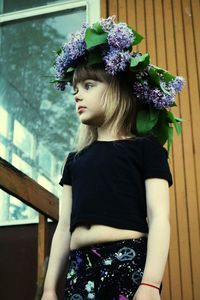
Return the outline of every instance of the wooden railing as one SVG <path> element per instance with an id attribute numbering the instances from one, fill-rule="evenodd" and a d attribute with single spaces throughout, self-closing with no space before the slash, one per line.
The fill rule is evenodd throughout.
<path id="1" fill-rule="evenodd" d="M 38 237 L 38 250 L 37 283 L 37 288 L 35 300 L 40 298 L 43 286 L 44 279 L 47 263 L 46 243 L 47 233 L 47 218 L 51 218 L 52 220 L 57 221 L 59 213 L 59 205 L 58 198 L 53 194 L 48 191 L 40 185 L 35 181 L 19 170 L 13 166 L 8 162 L 0 157 L 0 188 L 9 194 L 15 197 L 34 209 L 39 212 Z"/>

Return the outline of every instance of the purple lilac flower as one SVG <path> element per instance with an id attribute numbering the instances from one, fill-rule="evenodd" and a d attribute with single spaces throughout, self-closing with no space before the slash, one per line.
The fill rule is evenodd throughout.
<path id="1" fill-rule="evenodd" d="M 102 58 L 105 63 L 105 71 L 110 74 L 113 75 L 120 71 L 124 71 L 130 61 L 131 57 L 130 53 L 127 51 L 122 51 L 118 49 L 110 47 L 111 48 L 107 51 L 103 51 L 103 55 Z"/>
<path id="2" fill-rule="evenodd" d="M 148 83 L 149 82 L 145 81 L 142 83 L 138 81 L 135 81 L 133 85 L 133 93 L 136 97 L 137 98 L 141 100 L 142 102 L 146 103 L 148 99 L 149 92 L 149 88 Z"/>
<path id="3" fill-rule="evenodd" d="M 85 54 L 86 48 L 86 44 L 84 40 L 86 27 L 83 27 L 82 30 L 76 32 L 69 35 L 69 40 L 67 44 L 65 45 L 64 46 L 64 51 L 66 47 L 68 51 L 69 60 L 73 61 L 75 60 L 81 56 Z"/>
<path id="4" fill-rule="evenodd" d="M 64 91 L 65 89 L 65 83 L 63 82 L 59 82 L 55 83 L 55 88 L 58 90 Z"/>
<path id="5" fill-rule="evenodd" d="M 113 28 L 115 23 L 114 20 L 116 17 L 115 15 L 111 16 L 110 16 L 106 19 L 101 18 L 100 22 L 100 26 L 101 25 L 104 32 L 108 32 Z"/>
<path id="6" fill-rule="evenodd" d="M 57 56 L 56 60 L 55 67 L 56 74 L 55 74 L 57 78 L 65 76 L 64 75 L 65 71 L 70 65 L 72 61 L 70 60 L 69 56 L 69 52 L 67 48 L 65 48 L 65 49 L 61 54 Z"/>
<path id="7" fill-rule="evenodd" d="M 135 37 L 131 29 L 129 28 L 128 27 L 126 23 L 121 23 L 115 24 L 108 34 L 108 43 L 110 46 L 122 49 L 130 47 L 135 38 Z"/>
<path id="8" fill-rule="evenodd" d="M 133 93 L 136 97 L 137 98 L 144 103 L 147 103 L 151 105 L 156 109 L 161 110 L 170 106 L 174 103 L 174 101 L 175 93 L 173 92 L 169 95 L 165 93 L 158 88 L 150 88 L 147 80 L 142 83 L 142 82 L 135 81 L 133 85 Z"/>
<path id="9" fill-rule="evenodd" d="M 168 95 L 161 91 L 160 89 L 156 88 L 150 88 L 149 92 L 148 103 L 152 103 L 154 108 L 161 110 L 170 106 L 174 103 L 174 97 L 172 95 Z"/>
<path id="10" fill-rule="evenodd" d="M 169 83 L 169 87 L 175 90 L 176 93 L 180 92 L 182 89 L 185 83 L 185 79 L 183 77 L 179 76 L 176 77 L 176 78 Z"/>
<path id="11" fill-rule="evenodd" d="M 86 23 L 82 23 L 81 30 L 74 33 L 69 34 L 69 39 L 68 43 L 65 43 L 62 50 L 61 54 L 57 56 L 55 66 L 55 73 L 56 79 L 60 79 L 59 78 L 64 76 L 65 75 L 65 71 L 69 68 L 76 59 L 85 54 L 86 48 L 86 44 L 84 40 L 85 34 L 85 32 L 88 26 Z"/>

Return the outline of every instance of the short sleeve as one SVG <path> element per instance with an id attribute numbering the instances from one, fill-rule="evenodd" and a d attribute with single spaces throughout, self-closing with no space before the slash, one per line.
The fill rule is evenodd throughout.
<path id="1" fill-rule="evenodd" d="M 143 153 L 143 173 L 144 179 L 151 178 L 159 178 L 166 179 L 168 182 L 169 188 L 173 183 L 172 175 L 171 173 L 168 162 L 168 152 L 158 141 L 153 135 L 144 138 Z"/>
<path id="2" fill-rule="evenodd" d="M 72 185 L 71 174 L 71 164 L 72 166 L 74 156 L 76 152 L 70 152 L 67 157 L 65 163 L 61 179 L 59 183 L 62 187 L 64 184 L 68 185 Z"/>

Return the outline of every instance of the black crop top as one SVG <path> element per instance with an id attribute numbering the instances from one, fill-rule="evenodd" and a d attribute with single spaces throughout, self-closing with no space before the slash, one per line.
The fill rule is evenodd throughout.
<path id="1" fill-rule="evenodd" d="M 59 184 L 63 186 L 64 184 L 72 186 L 72 205 L 70 231 L 72 233 L 77 225 L 86 224 L 99 224 L 124 229 L 134 230 L 148 233 L 146 200 L 145 185 L 145 179 L 150 178 L 161 178 L 167 180 L 169 187 L 173 184 L 172 175 L 169 167 L 167 158 L 168 152 L 156 139 L 152 134 L 147 136 L 121 140 L 111 141 L 96 141 L 85 148 L 75 156 L 75 152 L 70 152 L 65 163 L 63 174 Z"/>

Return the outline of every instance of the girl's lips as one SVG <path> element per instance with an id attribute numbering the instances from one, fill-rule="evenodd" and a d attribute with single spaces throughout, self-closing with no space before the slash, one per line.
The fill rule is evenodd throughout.
<path id="1" fill-rule="evenodd" d="M 87 107 L 80 107 L 79 109 L 78 107 L 78 112 L 84 111 L 86 108 Z"/>

